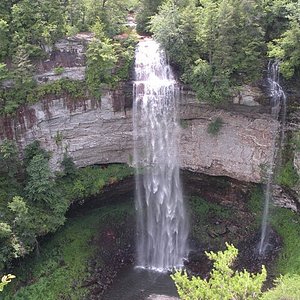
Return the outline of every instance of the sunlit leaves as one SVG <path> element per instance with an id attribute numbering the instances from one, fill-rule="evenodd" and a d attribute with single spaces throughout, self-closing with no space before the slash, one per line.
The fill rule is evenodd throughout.
<path id="1" fill-rule="evenodd" d="M 242 300 L 259 299 L 262 294 L 261 289 L 267 275 L 265 267 L 263 265 L 261 273 L 255 274 L 251 274 L 245 270 L 241 271 L 235 271 L 232 269 L 232 265 L 238 254 L 238 250 L 233 245 L 226 244 L 228 249 L 224 251 L 206 253 L 209 259 L 213 261 L 213 270 L 211 271 L 209 279 L 203 279 L 193 276 L 189 278 L 186 272 L 177 272 L 171 276 L 175 283 L 181 300 L 227 300 L 238 299 Z"/>

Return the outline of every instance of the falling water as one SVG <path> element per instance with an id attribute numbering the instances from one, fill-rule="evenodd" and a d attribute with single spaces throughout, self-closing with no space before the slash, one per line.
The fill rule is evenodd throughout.
<path id="1" fill-rule="evenodd" d="M 166 60 L 165 54 L 160 48 L 158 43 L 150 39 L 140 42 L 136 50 L 134 96 L 134 108 L 133 117 L 135 146 L 134 151 L 134 164 L 136 168 L 136 197 L 137 223 L 137 263 L 139 267 L 161 271 L 167 270 L 173 267 L 181 266 L 187 253 L 186 243 L 188 232 L 187 218 L 184 206 L 179 172 L 177 148 L 179 136 L 179 127 L 177 121 L 177 111 L 179 91 L 171 69 Z"/>
<path id="2" fill-rule="evenodd" d="M 268 79 L 269 91 L 271 98 L 272 117 L 277 120 L 281 112 L 281 126 L 279 144 L 279 149 L 281 150 L 283 146 L 285 135 L 286 109 L 286 96 L 279 82 L 279 62 L 277 61 L 272 62 L 270 61 L 268 65 Z M 259 254 L 262 256 L 269 245 L 267 232 L 268 228 L 268 220 L 270 204 L 271 197 L 272 191 L 272 184 L 275 161 L 277 156 L 276 145 L 276 137 L 272 140 L 272 145 L 271 149 L 272 153 L 271 158 L 271 163 L 268 167 L 267 172 L 266 184 L 265 199 L 263 217 L 262 222 L 261 235 L 261 239 L 259 245 Z M 281 151 L 279 151 L 278 156 L 278 160 L 279 167 L 281 164 Z"/>

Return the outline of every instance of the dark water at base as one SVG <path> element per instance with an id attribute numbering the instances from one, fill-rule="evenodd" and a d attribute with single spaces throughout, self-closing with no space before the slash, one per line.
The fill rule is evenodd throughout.
<path id="1" fill-rule="evenodd" d="M 111 287 L 103 296 L 103 300 L 143 300 L 148 298 L 152 294 L 156 294 L 179 297 L 178 296 L 175 286 L 169 275 L 170 274 L 161 273 L 128 267 L 128 268 L 123 270 L 117 277 Z"/>

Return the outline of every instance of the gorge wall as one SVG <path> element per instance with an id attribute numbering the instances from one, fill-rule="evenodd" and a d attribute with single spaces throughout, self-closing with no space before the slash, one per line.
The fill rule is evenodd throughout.
<path id="1" fill-rule="evenodd" d="M 51 165 L 53 170 L 58 170 L 65 151 L 71 156 L 78 167 L 96 164 L 119 163 L 131 163 L 133 150 L 132 121 L 132 110 L 125 107 L 124 103 L 116 108 L 115 99 L 123 95 L 106 91 L 100 102 L 91 100 L 73 102 L 65 98 L 46 100 L 30 106 L 24 107 L 18 111 L 15 117 L 0 117 L 0 142 L 7 138 L 15 140 L 21 150 L 35 140 L 39 140 L 42 147 L 52 152 Z M 228 176 L 239 180 L 251 182 L 262 182 L 263 168 L 270 162 L 272 141 L 279 127 L 279 123 L 268 114 L 226 111 L 199 104 L 190 97 L 183 95 L 181 100 L 180 115 L 181 123 L 185 125 L 181 129 L 180 150 L 181 168 L 216 176 Z M 217 135 L 212 135 L 207 132 L 208 125 L 218 117 L 222 118 L 223 125 Z"/>
<path id="2" fill-rule="evenodd" d="M 119 163 L 131 163 L 133 150 L 132 121 L 132 96 L 128 95 L 133 88 L 124 86 L 114 91 L 104 91 L 101 101 L 88 100 L 74 101 L 68 97 L 45 99 L 36 104 L 20 108 L 14 117 L 0 117 L 0 143 L 5 139 L 15 139 L 21 151 L 27 145 L 36 140 L 40 141 L 40 145 L 52 153 L 51 166 L 53 170 L 58 170 L 65 151 L 74 159 L 75 164 L 79 167 L 96 164 Z M 270 114 L 261 112 L 259 103 L 255 101 L 261 97 L 261 92 L 256 88 L 245 86 L 233 100 L 234 106 L 226 110 L 216 109 L 207 105 L 197 102 L 194 95 L 187 92 L 182 92 L 180 109 L 181 129 L 180 152 L 181 168 L 216 176 L 228 176 L 242 181 L 255 182 L 262 182 L 263 168 L 270 163 L 272 148 L 272 142 L 279 128 L 279 122 L 271 118 Z M 92 34 L 81 34 L 57 42 L 48 60 L 38 62 L 36 66 L 37 72 L 35 78 L 39 85 L 65 78 L 82 81 L 85 77 L 85 55 L 86 47 L 93 38 Z M 223 125 L 219 132 L 214 136 L 208 133 L 207 128 L 218 117 L 222 118 Z M 58 75 L 55 71 L 55 67 L 63 67 L 63 73 Z"/>

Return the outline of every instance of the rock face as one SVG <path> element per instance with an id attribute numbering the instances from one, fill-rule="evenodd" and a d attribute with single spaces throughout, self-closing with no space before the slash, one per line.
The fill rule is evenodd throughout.
<path id="1" fill-rule="evenodd" d="M 117 163 L 131 163 L 133 150 L 132 121 L 132 112 L 124 105 L 120 105 L 117 112 L 114 104 L 115 93 L 107 92 L 100 102 L 92 101 L 72 102 L 64 98 L 44 101 L 31 106 L 20 109 L 14 118 L 4 117 L 0 119 L 0 142 L 6 138 L 15 139 L 20 149 L 22 149 L 35 140 L 39 140 L 44 148 L 52 152 L 51 165 L 53 170 L 59 169 L 60 163 L 65 152 L 72 156 L 76 165 L 80 167 L 96 164 Z M 266 114 L 242 114 L 213 109 L 190 101 L 184 101 L 184 96 L 180 108 L 180 118 L 185 125 L 181 130 L 180 150 L 181 168 L 216 176 L 227 176 L 240 180 L 251 182 L 261 182 L 261 169 L 263 165 L 268 164 L 271 156 L 271 150 L 272 141 L 278 129 L 279 123 Z M 223 125 L 216 137 L 207 132 L 208 126 L 217 117 L 221 117 Z"/>
<path id="2" fill-rule="evenodd" d="M 279 127 L 279 123 L 266 114 L 244 114 L 231 112 L 209 108 L 190 103 L 182 104 L 181 113 L 181 119 L 185 120 L 185 125 L 181 135 L 180 148 L 182 163 L 182 168 L 207 174 L 217 176 L 227 176 L 249 182 L 262 182 L 262 167 L 269 164 L 272 153 L 272 142 L 276 135 Z M 208 127 L 210 123 L 215 121 L 219 117 L 223 124 L 218 132 L 214 135 L 208 133 Z"/>
<path id="3" fill-rule="evenodd" d="M 259 88 L 248 85 L 244 85 L 238 93 L 233 99 L 233 103 L 236 104 L 244 105 L 249 106 L 257 106 L 261 105 L 256 101 L 264 96 L 262 92 Z"/>
<path id="4" fill-rule="evenodd" d="M 101 99 L 101 103 L 92 100 L 74 103 L 71 105 L 63 98 L 50 101 L 41 102 L 31 106 L 18 113 L 16 118 L 6 119 L 0 119 L 0 138 L 14 138 L 21 149 L 35 140 L 39 140 L 42 146 L 53 154 L 50 163 L 53 170 L 58 169 L 64 152 L 66 152 L 73 157 L 74 161 L 78 167 L 96 164 L 104 164 L 113 162 L 118 163 L 125 163 L 129 162 L 132 151 L 132 131 L 131 112 L 114 112 L 112 107 L 113 103 L 113 96 L 109 93 Z"/>

